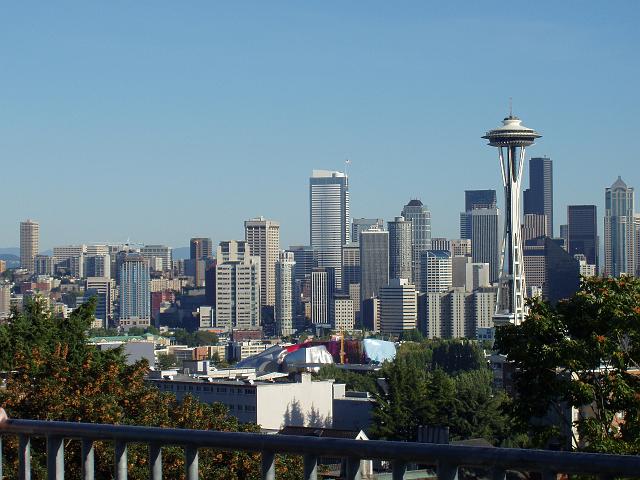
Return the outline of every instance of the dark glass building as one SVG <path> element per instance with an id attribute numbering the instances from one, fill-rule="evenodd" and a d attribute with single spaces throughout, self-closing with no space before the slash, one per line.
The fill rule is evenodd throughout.
<path id="1" fill-rule="evenodd" d="M 531 158 L 529 164 L 529 188 L 524 191 L 523 201 L 524 207 L 524 214 L 531 214 L 546 215 L 547 227 L 547 234 L 553 238 L 553 178 L 552 159 L 544 157 L 543 158 Z"/>
<path id="2" fill-rule="evenodd" d="M 599 242 L 597 230 L 597 207 L 594 205 L 570 205 L 567 207 L 568 229 L 568 236 L 567 240 L 569 252 L 572 256 L 576 254 L 583 254 L 586 258 L 588 264 L 596 265 L 596 272 L 598 272 L 598 260 Z"/>
<path id="3" fill-rule="evenodd" d="M 211 238 L 199 238 L 191 238 L 190 243 L 190 260 L 204 260 L 212 258 L 213 249 L 212 248 L 213 246 Z"/>
<path id="4" fill-rule="evenodd" d="M 460 239 L 471 239 L 472 235 L 471 215 L 471 211 L 478 209 L 495 209 L 497 206 L 496 190 L 465 190 L 465 211 L 460 213 Z"/>
<path id="5" fill-rule="evenodd" d="M 563 299 L 569 298 L 578 291 L 580 279 L 580 271 L 579 262 L 563 248 L 560 242 L 555 239 L 547 238 L 545 240 L 545 269 L 546 283 L 543 289 L 546 300 L 553 304 Z"/>

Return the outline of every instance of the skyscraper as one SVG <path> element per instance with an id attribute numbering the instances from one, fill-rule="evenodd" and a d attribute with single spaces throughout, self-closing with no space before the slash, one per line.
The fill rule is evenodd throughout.
<path id="1" fill-rule="evenodd" d="M 497 204 L 497 197 L 496 190 L 490 189 L 483 190 L 465 190 L 465 211 L 470 211 L 479 208 L 495 208 Z"/>
<path id="2" fill-rule="evenodd" d="M 477 209 L 492 209 L 497 207 L 496 191 L 488 189 L 486 190 L 465 190 L 465 211 L 460 214 L 460 235 L 461 239 L 471 239 L 471 211 Z"/>
<path id="3" fill-rule="evenodd" d="M 357 244 L 359 241 L 359 237 L 361 232 L 375 226 L 379 227 L 380 229 L 384 229 L 384 220 L 379 218 L 378 219 L 366 218 L 352 218 L 351 233 L 351 241 Z"/>
<path id="4" fill-rule="evenodd" d="M 161 271 L 166 271 L 172 269 L 172 250 L 170 247 L 163 245 L 144 245 L 140 250 L 141 255 L 151 262 L 156 258 L 161 259 Z M 209 256 L 211 256 L 211 251 L 209 251 Z M 88 256 L 91 253 L 87 252 Z"/>
<path id="5" fill-rule="evenodd" d="M 499 237 L 498 233 L 499 223 L 499 212 L 497 208 L 479 208 L 471 211 L 469 216 L 471 227 L 472 259 L 474 263 L 488 263 L 490 268 L 490 278 L 491 282 L 497 282 L 499 275 Z"/>
<path id="6" fill-rule="evenodd" d="M 230 331 L 235 328 L 244 329 L 254 329 L 260 326 L 261 311 L 260 300 L 260 258 L 252 256 L 242 256 L 242 260 L 219 260 L 225 257 L 221 254 L 218 258 L 216 268 L 216 327 Z M 225 246 L 229 246 L 230 242 L 221 242 L 218 252 Z M 244 245 L 244 242 L 233 242 L 237 245 Z"/>
<path id="7" fill-rule="evenodd" d="M 422 264 L 421 268 L 423 276 L 420 289 L 424 292 L 444 292 L 450 289 L 452 285 L 452 263 L 451 252 L 444 250 L 429 250 L 422 253 Z"/>
<path id="8" fill-rule="evenodd" d="M 635 246 L 636 272 L 636 276 L 640 278 L 640 214 L 636 213 L 634 218 L 635 232 Z"/>
<path id="9" fill-rule="evenodd" d="M 335 290 L 334 270 L 330 267 L 318 267 L 311 272 L 311 322 L 315 325 L 321 325 L 328 326 L 332 325 L 333 320 L 332 315 Z"/>
<path id="10" fill-rule="evenodd" d="M 96 297 L 96 305 L 94 315 L 95 320 L 92 324 L 92 328 L 109 328 L 112 318 L 114 295 L 114 280 L 108 277 L 95 277 L 91 276 L 86 278 L 85 293 L 85 298 Z"/>
<path id="11" fill-rule="evenodd" d="M 593 265 L 598 273 L 599 242 L 597 230 L 597 209 L 596 205 L 569 205 L 567 208 L 568 230 L 566 239 L 568 247 L 568 252 L 572 255 L 581 254 L 585 256 L 586 264 Z"/>
<path id="12" fill-rule="evenodd" d="M 148 263 L 140 254 L 128 254 L 124 258 L 120 266 L 120 276 L 119 295 L 120 303 L 119 322 L 120 326 L 127 330 L 132 327 L 149 327 L 151 315 L 150 308 L 150 275 Z"/>
<path id="13" fill-rule="evenodd" d="M 472 244 L 471 239 L 450 239 L 450 245 L 449 249 L 451 252 L 452 256 L 472 256 Z"/>
<path id="14" fill-rule="evenodd" d="M 4 284 L 0 283 L 0 320 L 3 320 L 9 317 L 11 312 L 11 284 Z"/>
<path id="15" fill-rule="evenodd" d="M 343 277 L 343 289 L 344 293 L 349 293 L 349 286 L 355 284 L 359 285 L 361 280 L 360 251 L 359 243 L 350 242 L 343 247 L 342 261 Z"/>
<path id="16" fill-rule="evenodd" d="M 295 265 L 294 254 L 291 252 L 281 252 L 275 267 L 275 284 L 276 288 L 275 305 L 276 334 L 282 336 L 290 335 L 294 333 L 294 326 L 293 322 L 294 316 L 294 295 L 295 291 L 294 282 L 294 269 Z"/>
<path id="17" fill-rule="evenodd" d="M 412 283 L 417 286 L 420 282 L 421 276 L 420 270 L 421 266 L 421 253 L 431 248 L 431 213 L 423 203 L 418 199 L 412 199 L 404 206 L 401 214 L 407 221 L 411 221 L 412 229 Z"/>
<path id="18" fill-rule="evenodd" d="M 412 222 L 404 219 L 401 215 L 388 223 L 389 243 L 389 274 L 391 279 L 398 278 L 408 279 L 411 283 L 413 277 L 412 274 Z"/>
<path id="19" fill-rule="evenodd" d="M 34 258 L 39 252 L 39 223 L 29 219 L 20 223 L 20 267 L 26 269 L 29 273 L 34 273 Z"/>
<path id="20" fill-rule="evenodd" d="M 524 222 L 522 228 L 522 239 L 524 246 L 530 240 L 535 239 L 539 237 L 550 236 L 548 229 L 548 219 L 546 215 L 528 213 L 524 215 Z"/>
<path id="21" fill-rule="evenodd" d="M 378 295 L 380 288 L 388 283 L 389 279 L 389 233 L 378 228 L 374 227 L 373 228 L 362 232 L 360 236 L 361 293 L 360 297 L 362 302 Z"/>
<path id="22" fill-rule="evenodd" d="M 634 209 L 634 189 L 628 186 L 619 176 L 612 186 L 605 189 L 605 216 L 604 220 L 605 238 L 605 275 L 609 276 L 618 277 L 622 274 L 634 275 L 636 265 L 635 258 L 636 250 L 635 246 Z"/>
<path id="23" fill-rule="evenodd" d="M 400 278 L 390 280 L 389 284 L 383 286 L 380 290 L 380 330 L 383 334 L 400 335 L 405 331 L 417 328 L 417 293 L 415 287 L 408 279 Z"/>
<path id="24" fill-rule="evenodd" d="M 524 320 L 526 312 L 525 297 L 526 287 L 525 283 L 521 231 L 521 182 L 525 156 L 525 150 L 527 146 L 533 145 L 534 141 L 541 136 L 535 131 L 524 126 L 520 119 L 511 114 L 503 120 L 501 126 L 486 133 L 482 138 L 487 139 L 490 146 L 497 147 L 500 162 L 505 198 L 505 213 L 502 259 L 500 263 L 502 268 L 499 274 L 499 285 L 495 321 L 496 325 L 502 325 L 508 323 L 521 324 Z M 472 241 L 473 255 L 476 263 L 476 244 Z M 550 181 L 544 184 L 545 189 L 551 185 Z M 478 260 L 484 262 L 488 260 Z"/>
<path id="25" fill-rule="evenodd" d="M 524 214 L 530 214 L 545 215 L 547 235 L 553 238 L 553 174 L 552 159 L 545 157 L 543 158 L 531 158 L 529 164 L 529 188 L 524 191 L 523 198 Z"/>
<path id="26" fill-rule="evenodd" d="M 580 268 L 579 261 L 562 247 L 558 239 L 545 238 L 545 269 L 546 283 L 543 289 L 543 293 L 546 300 L 554 304 L 561 300 L 569 298 L 578 291 L 580 282 Z"/>
<path id="27" fill-rule="evenodd" d="M 311 274 L 312 270 L 318 266 L 317 257 L 317 251 L 310 246 L 290 246 L 288 251 L 293 253 L 295 262 L 294 275 L 296 281 L 303 281 L 305 277 Z"/>
<path id="28" fill-rule="evenodd" d="M 275 306 L 275 265 L 279 258 L 280 246 L 280 228 L 279 223 L 260 217 L 245 221 L 245 238 L 249 246 L 252 255 L 260 257 L 261 263 L 261 301 L 263 306 L 267 305 L 271 306 Z"/>
<path id="29" fill-rule="evenodd" d="M 311 246 L 318 251 L 318 266 L 323 267 L 329 267 L 334 268 L 335 276 L 335 286 L 339 291 L 342 287 L 342 273 L 341 264 L 342 246 L 350 241 L 350 220 L 348 178 L 345 173 L 336 171 L 314 170 L 309 184 L 310 206 L 310 240 Z"/>
<path id="30" fill-rule="evenodd" d="M 221 241 L 216 252 L 216 260 L 218 264 L 230 261 L 242 261 L 252 253 L 247 242 L 245 241 L 227 240 L 229 241 Z"/>
<path id="31" fill-rule="evenodd" d="M 190 260 L 204 260 L 212 257 L 213 250 L 213 246 L 211 238 L 201 237 L 196 237 L 190 239 Z"/>

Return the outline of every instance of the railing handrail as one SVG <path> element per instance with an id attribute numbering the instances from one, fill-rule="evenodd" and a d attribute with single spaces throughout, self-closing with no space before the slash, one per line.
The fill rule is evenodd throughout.
<path id="1" fill-rule="evenodd" d="M 341 457 L 367 459 L 388 459 L 414 463 L 433 464 L 443 463 L 462 466 L 497 467 L 505 469 L 538 471 L 543 468 L 566 473 L 583 473 L 634 476 L 640 475 L 640 456 L 569 452 L 539 450 L 432 444 L 393 441 L 340 439 L 287 435 L 273 435 L 257 433 L 228 432 L 152 427 L 34 420 L 12 419 L 0 424 L 0 434 L 9 434 L 77 439 L 110 440 L 127 443 L 188 446 L 200 448 L 314 455 L 320 457 Z"/>

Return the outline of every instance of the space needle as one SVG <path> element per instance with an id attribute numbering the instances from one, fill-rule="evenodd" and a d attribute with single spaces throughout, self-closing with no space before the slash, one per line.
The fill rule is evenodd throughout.
<path id="1" fill-rule="evenodd" d="M 505 195 L 505 211 L 504 234 L 501 245 L 499 276 L 499 282 L 495 313 L 493 319 L 495 326 L 499 326 L 511 323 L 518 325 L 523 322 L 526 314 L 525 303 L 525 282 L 522 239 L 521 232 L 521 201 L 522 195 L 521 184 L 526 148 L 534 143 L 535 139 L 542 137 L 535 130 L 525 127 L 520 119 L 511 113 L 503 121 L 503 125 L 486 133 L 482 138 L 487 139 L 490 146 L 497 147 Z"/>

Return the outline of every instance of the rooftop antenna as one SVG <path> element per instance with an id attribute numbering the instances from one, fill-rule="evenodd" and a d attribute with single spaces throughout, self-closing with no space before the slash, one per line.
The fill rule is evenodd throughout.
<path id="1" fill-rule="evenodd" d="M 513 117 L 512 108 L 512 97 L 509 97 L 509 117 Z"/>
<path id="2" fill-rule="evenodd" d="M 351 160 L 348 158 L 346 158 L 344 164 L 345 162 L 345 176 L 348 172 L 347 171 L 348 167 L 351 163 Z"/>

